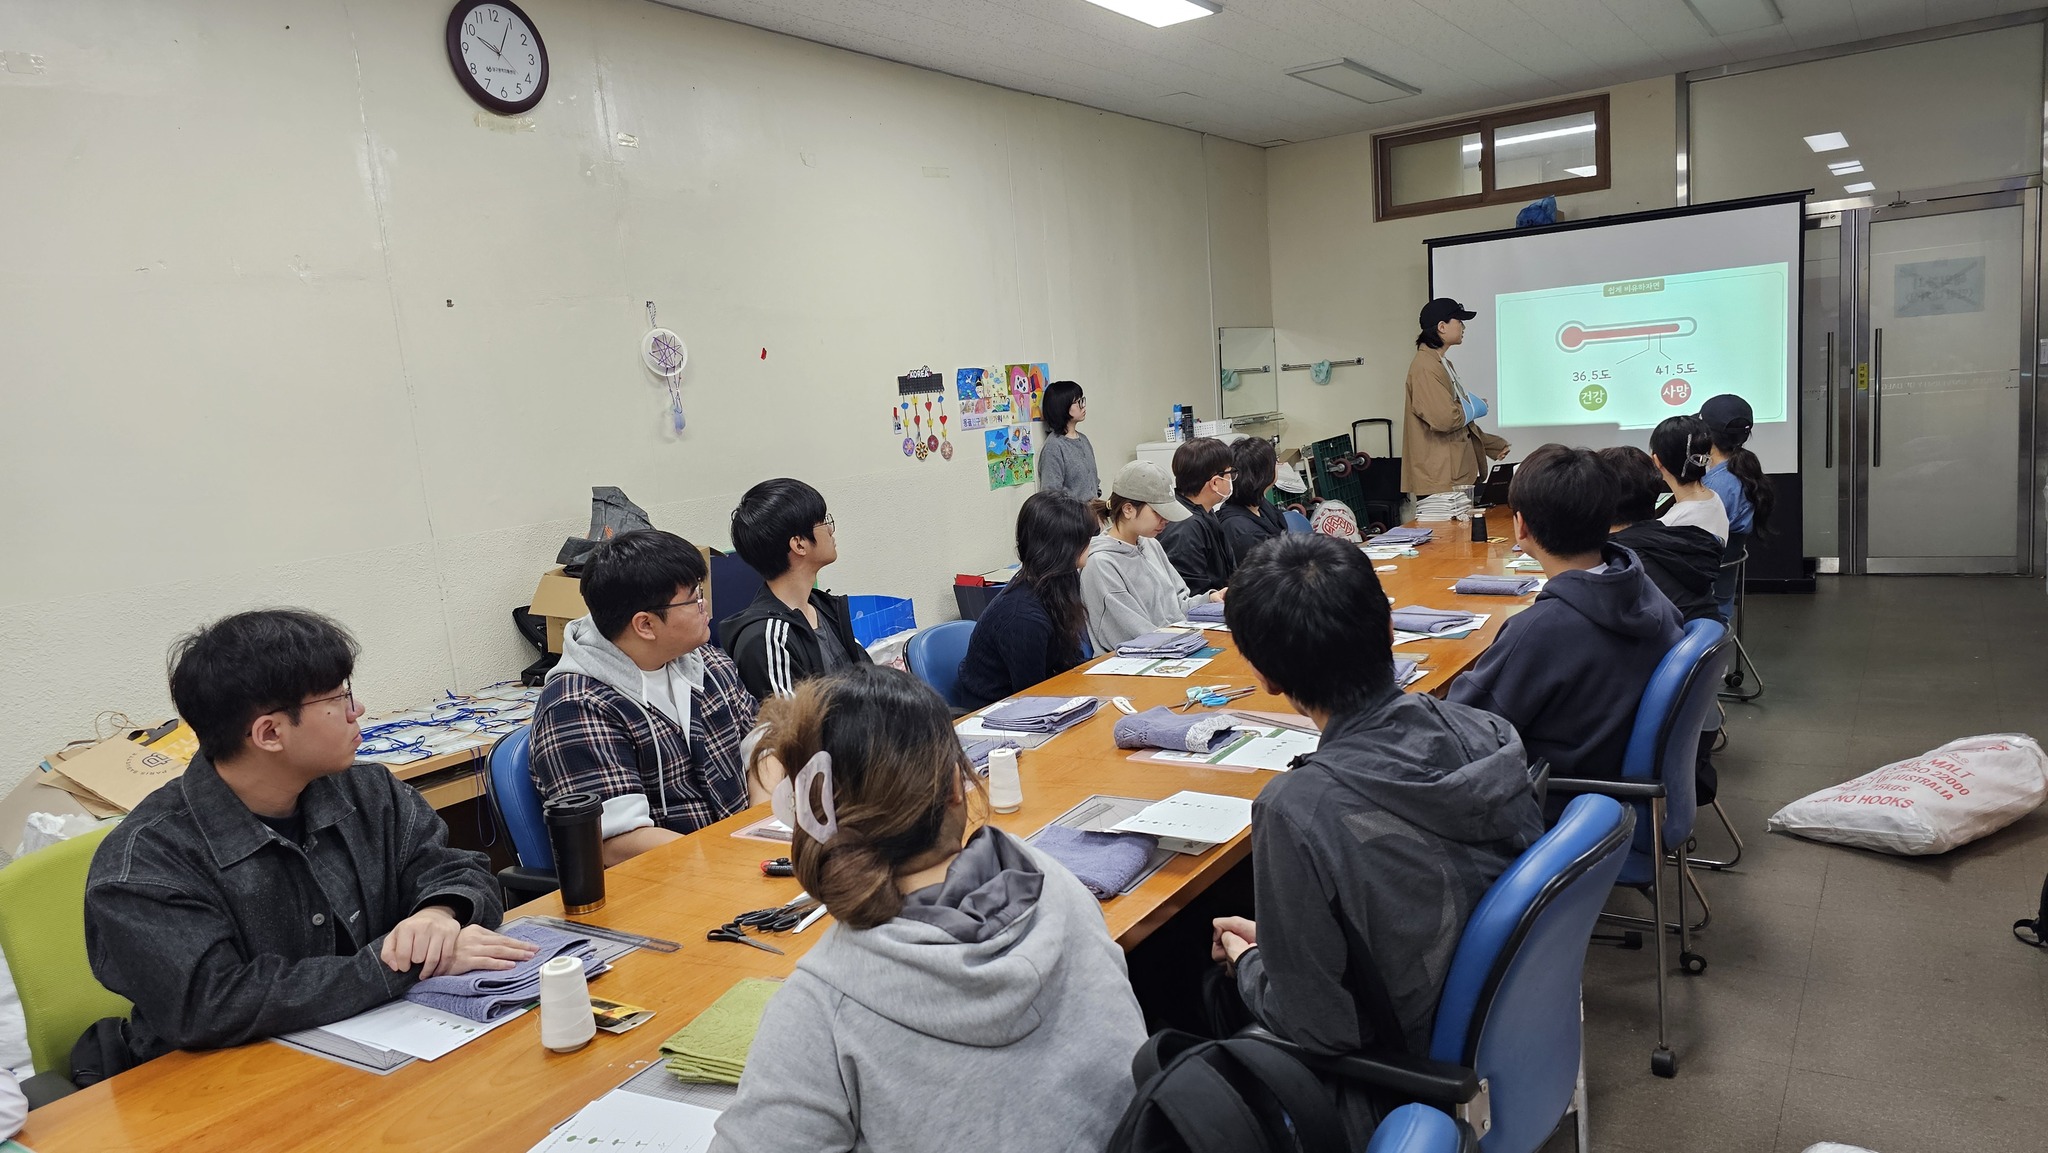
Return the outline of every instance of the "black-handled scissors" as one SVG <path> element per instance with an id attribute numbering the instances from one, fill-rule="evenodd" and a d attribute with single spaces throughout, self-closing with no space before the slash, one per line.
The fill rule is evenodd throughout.
<path id="1" fill-rule="evenodd" d="M 756 910 L 740 914 L 731 922 L 735 926 L 752 928 L 758 932 L 779 932 L 794 929 L 817 902 L 815 898 L 805 895 L 779 907 Z"/>
<path id="2" fill-rule="evenodd" d="M 773 945 L 748 937 L 739 923 L 735 921 L 707 931 L 707 941 L 740 943 L 783 956 L 784 951 Z"/>

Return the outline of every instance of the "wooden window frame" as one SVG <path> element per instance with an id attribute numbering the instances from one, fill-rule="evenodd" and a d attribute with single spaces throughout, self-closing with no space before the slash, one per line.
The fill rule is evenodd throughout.
<path id="1" fill-rule="evenodd" d="M 1611 185 L 1609 99 L 1605 92 L 1589 97 L 1530 106 L 1454 121 L 1446 121 L 1373 137 L 1376 222 L 1483 206 L 1526 202 L 1550 195 L 1567 195 L 1608 189 Z M 1593 113 L 1596 174 L 1504 189 L 1495 188 L 1494 138 L 1499 129 L 1588 112 Z M 1398 205 L 1392 204 L 1391 152 L 1398 147 L 1478 133 L 1482 146 L 1480 157 L 1481 192 Z"/>

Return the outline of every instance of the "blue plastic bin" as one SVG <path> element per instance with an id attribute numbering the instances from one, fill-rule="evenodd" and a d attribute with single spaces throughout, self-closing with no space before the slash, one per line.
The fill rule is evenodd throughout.
<path id="1" fill-rule="evenodd" d="M 856 595 L 847 597 L 853 633 L 862 646 L 870 645 L 881 639 L 916 627 L 913 603 L 910 599 L 876 595 Z"/>

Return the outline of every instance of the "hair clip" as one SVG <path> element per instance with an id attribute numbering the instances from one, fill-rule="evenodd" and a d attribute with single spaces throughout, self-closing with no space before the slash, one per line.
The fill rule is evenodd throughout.
<path id="1" fill-rule="evenodd" d="M 771 801 L 771 807 L 776 819 L 788 827 L 799 828 L 821 845 L 827 842 L 838 832 L 834 802 L 830 755 L 822 750 L 811 758 L 795 776 L 793 782 L 787 777 L 776 785 Z M 812 808 L 813 783 L 822 783 L 819 799 L 822 816 Z"/>

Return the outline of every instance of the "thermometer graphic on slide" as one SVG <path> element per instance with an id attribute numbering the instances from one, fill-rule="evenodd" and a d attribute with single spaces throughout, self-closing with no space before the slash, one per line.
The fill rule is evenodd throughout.
<path id="1" fill-rule="evenodd" d="M 1559 347 L 1567 352 L 1574 352 L 1589 344 L 1690 336 L 1696 332 L 1697 326 L 1694 318 L 1682 317 L 1620 324 L 1598 325 L 1570 322 L 1560 328 L 1557 337 Z"/>

